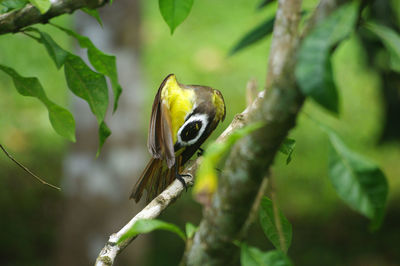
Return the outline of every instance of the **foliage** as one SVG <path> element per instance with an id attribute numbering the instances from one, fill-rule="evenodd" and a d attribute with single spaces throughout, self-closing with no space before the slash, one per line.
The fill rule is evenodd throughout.
<path id="1" fill-rule="evenodd" d="M 202 161 L 197 170 L 196 175 L 197 180 L 193 189 L 193 193 L 198 201 L 204 204 L 208 204 L 210 201 L 212 196 L 216 190 L 218 183 L 216 170 L 215 170 L 219 162 L 235 143 L 241 138 L 262 127 L 264 123 L 262 122 L 246 125 L 246 126 L 235 131 L 231 134 L 222 142 L 215 142 L 210 145 L 205 152 Z"/>
<path id="2" fill-rule="evenodd" d="M 186 18 L 189 14 L 193 4 L 193 0 L 159 0 L 159 8 L 162 15 L 165 21 L 168 25 L 170 27 L 171 33 L 172 34 L 178 25 L 180 25 Z"/>
<path id="3" fill-rule="evenodd" d="M 390 56 L 390 65 L 392 69 L 398 72 L 400 72 L 400 35 L 390 28 L 386 27 L 386 26 L 371 22 L 367 23 L 366 23 L 365 27 L 370 31 L 380 38 L 383 43 L 386 47 L 386 48 L 389 52 Z"/>
<path id="4" fill-rule="evenodd" d="M 51 1 L 49 0 L 29 0 L 29 2 L 37 8 L 43 14 L 47 12 L 50 9 L 51 5 Z"/>
<path id="5" fill-rule="evenodd" d="M 332 66 L 332 59 L 339 44 L 361 25 L 379 38 L 389 52 L 392 70 L 399 71 L 400 54 L 399 47 L 399 34 L 388 26 L 369 20 L 368 12 L 360 12 L 360 7 L 354 2 L 343 6 L 322 22 L 304 39 L 298 54 L 298 64 L 295 74 L 301 90 L 305 96 L 312 99 L 323 107 L 335 114 L 339 114 L 339 96 L 335 82 L 335 70 Z M 95 47 L 89 39 L 65 28 L 57 27 L 62 31 L 77 39 L 82 48 L 86 48 L 90 62 L 95 71 L 91 69 L 82 59 L 60 47 L 48 33 L 32 28 L 24 29 L 23 33 L 41 43 L 49 54 L 58 69 L 64 68 L 66 78 L 70 90 L 87 101 L 99 124 L 100 148 L 111 131 L 104 122 L 108 104 L 107 86 L 105 82 L 106 75 L 110 80 L 114 94 L 114 112 L 116 109 L 121 90 L 118 80 L 114 57 L 103 53 Z M 330 139 L 328 172 L 331 181 L 339 197 L 352 208 L 371 219 L 371 227 L 375 229 L 382 223 L 388 191 L 388 185 L 382 170 L 374 163 L 350 149 L 334 130 L 321 126 Z M 35 77 L 23 77 L 16 71 L 6 66 L 1 65 L 1 70 L 11 76 L 18 92 L 25 96 L 37 97 L 48 109 L 50 122 L 57 133 L 73 141 L 75 140 L 75 129 L 74 120 L 69 111 L 49 100 L 39 80 Z M 264 232 L 277 249 L 287 250 L 291 241 L 291 226 L 280 210 L 277 216 L 272 202 L 264 198 L 261 204 L 260 215 L 260 222 Z M 281 250 L 265 252 L 241 242 L 241 261 L 243 265 L 282 265 L 291 265 L 288 259 Z M 193 1 L 168 1 L 159 0 L 159 6 L 161 14 L 173 33 L 177 27 L 185 20 L 192 8 Z M 211 144 L 203 160 L 204 174 L 199 173 L 198 186 L 202 185 L 201 176 L 211 176 L 206 183 L 217 185 L 216 164 L 230 148 L 233 143 L 214 149 Z M 233 54 L 258 42 L 271 33 L 274 18 L 270 17 L 240 40 L 230 52 Z M 148 232 L 157 229 L 164 229 L 178 234 L 184 240 L 184 232 L 170 224 L 155 220 L 155 222 L 147 221 L 139 221 L 137 226 L 130 236 Z M 22 8 L 29 1 L 21 0 L 5 0 L 0 3 L 3 8 L 1 12 Z M 296 142 L 292 139 L 286 139 L 280 148 L 281 152 L 287 155 L 286 163 L 290 163 Z M 32 1 L 43 14 L 48 9 L 50 1 Z M 197 229 L 189 222 L 186 226 L 186 238 L 191 238 Z M 284 229 L 283 237 L 285 245 L 281 245 L 282 234 L 276 224 L 277 218 Z M 97 10 L 83 10 L 100 21 Z M 260 8 L 267 6 L 272 1 L 264 0 L 259 3 Z M 297 138 L 299 147 L 303 144 L 301 139 Z M 77 77 L 82 82 L 76 82 Z M 352 134 L 357 135 L 359 131 Z"/>
<path id="6" fill-rule="evenodd" d="M 244 243 L 241 246 L 241 265 L 244 266 L 267 266 L 265 265 L 272 266 L 291 266 L 292 264 L 285 254 L 281 251 L 276 250 L 272 251 L 264 252 L 255 247 L 251 247 Z"/>
<path id="7" fill-rule="evenodd" d="M 139 234 L 147 233 L 156 230 L 164 230 L 172 232 L 176 234 L 181 237 L 185 242 L 187 240 L 186 239 L 185 235 L 180 228 L 173 224 L 165 222 L 155 219 L 148 219 L 144 220 L 139 220 L 123 235 L 121 237 L 118 242 L 119 244 L 127 239 L 137 236 Z"/>
<path id="8" fill-rule="evenodd" d="M 294 139 L 286 138 L 280 147 L 279 151 L 286 155 L 287 155 L 286 164 L 288 164 L 290 163 L 292 159 L 292 155 L 294 151 L 296 143 L 296 142 Z"/>
<path id="9" fill-rule="evenodd" d="M 388 186 L 386 178 L 382 171 L 375 163 L 353 151 L 346 146 L 335 131 L 322 123 L 312 119 L 328 136 L 330 141 L 329 166 L 329 177 L 338 195 L 352 208 L 358 211 L 362 214 L 371 219 L 371 229 L 375 230 L 379 228 L 382 222 L 388 193 Z"/>
<path id="10" fill-rule="evenodd" d="M 263 230 L 268 239 L 270 240 L 277 249 L 281 250 L 286 253 L 291 244 L 292 236 L 292 226 L 283 214 L 278 208 L 275 203 L 266 197 L 263 197 L 261 201 L 259 215 L 260 223 Z"/>
<path id="11" fill-rule="evenodd" d="M 271 34 L 273 29 L 275 18 L 273 17 L 274 18 L 269 18 L 256 27 L 241 38 L 234 46 L 230 51 L 229 54 L 232 55 L 249 46 L 261 40 Z"/>
<path id="12" fill-rule="evenodd" d="M 97 119 L 99 127 L 99 147 L 97 153 L 98 157 L 100 150 L 111 131 L 104 121 L 108 107 L 108 88 L 105 76 L 110 79 L 114 93 L 114 113 L 117 109 L 119 96 L 121 95 L 122 89 L 118 81 L 115 56 L 107 55 L 102 52 L 91 42 L 89 38 L 80 35 L 71 30 L 52 24 L 56 27 L 71 36 L 77 39 L 82 48 L 86 48 L 89 60 L 96 71 L 93 71 L 80 57 L 65 50 L 55 42 L 51 36 L 45 32 L 33 27 L 28 27 L 20 31 L 26 35 L 37 41 L 44 46 L 46 50 L 58 69 L 64 68 L 64 72 L 68 87 L 75 95 L 85 100 L 89 105 L 91 110 Z M 20 93 L 22 87 L 28 88 L 34 85 L 36 94 L 28 96 L 34 96 L 38 98 L 45 104 L 49 111 L 49 118 L 52 125 L 56 132 L 72 141 L 75 141 L 75 122 L 70 112 L 48 100 L 40 83 L 38 78 L 25 78 L 19 77 L 16 84 L 17 72 L 9 67 L 4 66 L 2 70 L 9 74 L 13 73 L 14 84 Z M 28 2 L 20 1 L 13 2 L 8 0 L 1 3 L 2 5 L 8 7 L 7 11 L 14 9 L 19 9 L 24 7 Z M 34 5 L 43 13 L 47 12 L 51 5 L 50 1 L 46 0 L 30 1 Z M 93 16 L 100 22 L 101 21 L 96 10 L 85 9 L 86 12 Z"/>
<path id="13" fill-rule="evenodd" d="M 329 163 L 329 177 L 339 196 L 350 206 L 371 219 L 371 228 L 375 230 L 380 227 L 383 219 L 388 191 L 388 185 L 385 176 L 379 167 L 368 159 L 350 150 L 341 140 L 335 132 L 331 130 L 327 130 L 331 145 Z"/>
<path id="14" fill-rule="evenodd" d="M 265 7 L 271 3 L 275 1 L 276 0 L 261 0 L 258 5 L 257 8 L 260 9 L 264 8 Z"/>
<path id="15" fill-rule="evenodd" d="M 35 97 L 41 101 L 47 108 L 49 113 L 49 118 L 52 125 L 56 132 L 62 136 L 67 138 L 72 141 L 75 141 L 75 122 L 71 113 L 67 110 L 61 107 L 50 100 L 48 98 L 42 86 L 37 78 L 33 77 L 23 77 L 16 72 L 12 69 L 6 66 L 0 65 L 0 69 L 11 77 L 17 90 L 21 95 L 26 96 Z"/>
<path id="16" fill-rule="evenodd" d="M 195 226 L 191 223 L 186 223 L 186 228 L 185 226 L 186 237 L 189 239 L 193 237 L 195 232 L 197 231 L 197 227 Z"/>
<path id="17" fill-rule="evenodd" d="M 330 57 L 332 53 L 332 49 L 336 46 L 352 32 L 357 18 L 358 6 L 356 2 L 352 2 L 341 7 L 323 21 L 306 37 L 301 46 L 298 56 L 298 62 L 296 66 L 296 77 L 302 92 L 330 111 L 337 114 L 339 111 L 338 93 L 333 80 L 332 67 Z"/>

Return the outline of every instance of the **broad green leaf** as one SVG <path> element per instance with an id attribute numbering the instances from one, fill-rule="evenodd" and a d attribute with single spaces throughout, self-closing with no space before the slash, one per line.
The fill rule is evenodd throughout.
<path id="1" fill-rule="evenodd" d="M 159 8 L 162 15 L 166 23 L 167 23 L 171 30 L 172 35 L 177 26 L 181 24 L 186 18 L 189 14 L 193 4 L 193 0 L 159 0 Z"/>
<path id="2" fill-rule="evenodd" d="M 258 3 L 257 8 L 257 9 L 261 9 L 265 7 L 271 3 L 275 1 L 276 0 L 262 0 Z"/>
<path id="3" fill-rule="evenodd" d="M 88 37 L 80 35 L 75 32 L 57 25 L 53 25 L 55 26 L 69 35 L 75 38 L 79 43 L 82 48 L 87 48 L 87 52 L 88 56 L 90 62 L 97 71 L 109 77 L 111 81 L 112 86 L 114 95 L 114 105 L 113 112 L 115 112 L 118 106 L 118 101 L 120 96 L 122 92 L 122 89 L 118 81 L 118 77 L 116 65 L 116 60 L 115 56 L 109 55 L 104 53 L 97 48 Z"/>
<path id="4" fill-rule="evenodd" d="M 332 49 L 340 43 L 344 39 L 351 34 L 355 26 L 358 12 L 358 4 L 354 1 L 339 8 L 319 24 L 316 27 L 304 40 L 300 48 L 298 55 L 298 62 L 295 71 L 295 75 L 303 94 L 310 97 L 323 107 L 334 113 L 338 114 L 338 93 L 333 80 L 332 68 L 330 58 Z"/>
<path id="5" fill-rule="evenodd" d="M 198 228 L 191 223 L 186 223 L 186 237 L 189 239 L 193 237 Z"/>
<path id="6" fill-rule="evenodd" d="M 118 103 L 119 99 L 122 92 L 122 88 L 118 81 L 118 77 L 116 65 L 116 60 L 115 56 L 108 55 L 103 53 L 94 46 L 92 48 L 88 48 L 88 56 L 91 63 L 96 70 L 110 78 L 113 90 L 114 96 L 114 103 L 113 112 L 117 111 Z"/>
<path id="7" fill-rule="evenodd" d="M 98 157 L 100 153 L 102 147 L 106 139 L 111 135 L 111 131 L 108 127 L 104 121 L 99 125 L 99 144 L 98 149 L 96 155 L 96 157 Z"/>
<path id="8" fill-rule="evenodd" d="M 45 47 L 48 53 L 53 60 L 56 65 L 56 66 L 59 70 L 63 65 L 69 53 L 62 48 L 54 41 L 50 35 L 35 28 L 31 27 L 28 28 L 24 30 L 32 31 L 36 32 L 40 34 L 40 38 L 38 41 L 42 43 Z"/>
<path id="9" fill-rule="evenodd" d="M 0 65 L 0 69 L 11 77 L 17 90 L 21 95 L 26 96 L 35 97 L 39 99 L 47 108 L 49 113 L 49 119 L 55 131 L 60 135 L 74 142 L 75 142 L 75 122 L 71 113 L 67 110 L 57 105 L 48 99 L 42 86 L 37 78 L 33 77 L 24 77 L 20 75 L 14 70 L 6 66 Z"/>
<path id="10" fill-rule="evenodd" d="M 240 39 L 234 47 L 230 50 L 229 55 L 232 55 L 254 43 L 261 40 L 265 37 L 272 33 L 275 17 L 268 19 L 256 27 Z"/>
<path id="11" fill-rule="evenodd" d="M 3 0 L 5 1 L 0 1 L 0 4 L 3 6 L 8 8 L 8 10 L 19 9 L 23 8 L 28 2 L 28 0 Z"/>
<path id="12" fill-rule="evenodd" d="M 269 199 L 267 197 L 263 197 L 261 201 L 259 213 L 259 218 L 261 226 L 264 232 L 267 237 L 277 249 L 281 250 L 286 253 L 291 244 L 292 236 L 292 227 L 290 223 L 276 205 L 274 206 L 273 202 Z"/>
<path id="13" fill-rule="evenodd" d="M 101 27 L 103 27 L 103 24 L 101 18 L 97 9 L 83 8 L 81 10 L 91 16 L 94 17 Z"/>
<path id="14" fill-rule="evenodd" d="M 41 40 L 45 46 L 49 54 L 55 63 L 58 69 L 60 69 L 65 62 L 66 59 L 68 55 L 68 53 L 57 44 L 47 33 L 43 32 L 40 31 Z"/>
<path id="15" fill-rule="evenodd" d="M 279 151 L 286 155 L 287 155 L 286 164 L 288 164 L 290 163 L 292 159 L 292 155 L 294 151 L 296 142 L 294 139 L 286 138 L 283 142 L 279 149 Z"/>
<path id="16" fill-rule="evenodd" d="M 36 40 L 45 45 L 46 49 L 58 68 L 60 68 L 65 65 L 64 71 L 69 89 L 77 95 L 87 101 L 92 111 L 95 115 L 99 124 L 99 147 L 96 156 L 97 157 L 106 139 L 111 135 L 111 131 L 104 122 L 105 115 L 108 105 L 108 91 L 106 82 L 104 76 L 91 70 L 84 62 L 81 58 L 68 52 L 63 49 L 46 33 L 42 32 L 35 28 L 31 27 L 26 29 L 28 31 L 34 31 L 40 34 L 40 39 Z M 56 117 L 52 117 L 51 121 L 57 122 Z"/>
<path id="17" fill-rule="evenodd" d="M 44 14 L 45 13 L 50 9 L 51 5 L 51 1 L 49 0 L 29 0 L 30 3 L 37 8 L 40 12 L 40 13 Z"/>
<path id="18" fill-rule="evenodd" d="M 241 254 L 240 256 L 241 266 L 291 266 L 292 264 L 287 256 L 283 252 L 276 250 L 272 251 L 264 252 L 255 247 L 248 246 L 247 244 L 243 243 L 241 245 Z"/>
<path id="19" fill-rule="evenodd" d="M 89 105 L 93 113 L 96 117 L 100 126 L 104 120 L 108 105 L 108 93 L 106 81 L 103 75 L 95 72 L 90 69 L 81 58 L 75 55 L 69 53 L 64 64 L 64 68 L 67 84 L 69 88 L 74 94 L 88 102 Z"/>
<path id="20" fill-rule="evenodd" d="M 380 38 L 383 44 L 384 44 L 390 55 L 391 67 L 394 71 L 400 72 L 400 35 L 394 30 L 390 28 L 380 24 L 370 22 L 365 24 L 365 27 L 373 33 L 379 38 Z"/>
<path id="21" fill-rule="evenodd" d="M 235 131 L 230 135 L 226 138 L 224 142 L 214 142 L 209 145 L 202 159 L 202 161 L 197 170 L 196 177 L 196 182 L 193 189 L 193 193 L 198 201 L 204 204 L 208 204 L 217 187 L 218 182 L 217 175 L 215 168 L 219 162 L 223 157 L 237 141 L 241 138 L 262 127 L 265 124 L 262 122 L 258 122 L 246 126 Z"/>
<path id="22" fill-rule="evenodd" d="M 180 228 L 173 224 L 165 222 L 160 220 L 154 219 L 142 219 L 144 220 L 139 220 L 123 235 L 121 237 L 118 242 L 118 244 L 126 240 L 134 237 L 140 234 L 148 233 L 153 231 L 156 230 L 164 230 L 172 232 L 176 234 L 180 237 L 185 241 L 186 241 L 186 239 L 185 235 Z"/>
<path id="23" fill-rule="evenodd" d="M 49 111 L 49 119 L 53 127 L 57 133 L 66 138 L 74 142 L 76 141 L 75 136 L 75 122 L 73 117 L 71 113 L 67 110 L 57 105 L 50 102 L 48 102 L 47 107 Z"/>
<path id="24" fill-rule="evenodd" d="M 384 216 L 384 212 L 388 191 L 388 185 L 384 174 L 377 165 L 366 158 L 349 149 L 342 141 L 339 137 L 333 130 L 325 128 L 331 143 L 329 162 L 329 177 L 336 191 L 342 200 L 347 203 L 350 207 L 371 219 L 371 229 L 375 230 L 379 228 L 382 222 Z"/>

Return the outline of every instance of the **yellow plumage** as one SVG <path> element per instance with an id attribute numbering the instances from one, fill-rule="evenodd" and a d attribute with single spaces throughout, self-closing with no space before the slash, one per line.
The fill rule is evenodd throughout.
<path id="1" fill-rule="evenodd" d="M 219 91 L 218 93 L 215 89 L 213 95 L 212 99 L 213 103 L 216 108 L 216 119 L 219 121 L 224 119 L 225 115 L 225 104 L 223 99 L 221 95 L 219 95 Z"/>
<path id="2" fill-rule="evenodd" d="M 138 203 L 145 189 L 147 192 L 147 201 L 149 201 L 159 194 L 163 190 L 176 178 L 186 187 L 186 183 L 182 177 L 186 175 L 180 173 L 182 167 L 200 148 L 206 139 L 225 117 L 225 106 L 223 97 L 221 92 L 210 87 L 197 85 L 186 85 L 178 83 L 175 75 L 169 74 L 161 84 L 154 99 L 149 129 L 148 146 L 152 158 L 147 165 L 132 191 L 131 197 Z"/>
<path id="3" fill-rule="evenodd" d="M 173 143 L 176 143 L 177 139 L 177 133 L 179 129 L 184 123 L 186 115 L 192 110 L 194 104 L 195 96 L 195 91 L 182 88 L 177 83 L 175 75 L 172 75 L 168 80 L 165 85 L 162 91 L 161 96 L 162 100 L 167 106 L 170 112 L 171 120 L 171 129 L 172 133 Z"/>

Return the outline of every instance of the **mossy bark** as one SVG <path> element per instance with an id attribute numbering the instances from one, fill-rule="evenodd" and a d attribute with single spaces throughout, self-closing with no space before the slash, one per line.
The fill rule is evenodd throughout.
<path id="1" fill-rule="evenodd" d="M 37 8 L 30 4 L 27 4 L 24 8 L 6 13 L 0 15 L 0 34 L 15 33 L 19 31 L 23 28 L 34 24 L 41 23 L 46 23 L 52 18 L 64 14 L 68 13 L 72 13 L 76 10 L 85 7 L 94 9 L 99 7 L 105 4 L 109 0 L 58 0 L 53 2 L 51 7 L 45 14 L 41 14 Z"/>
<path id="2" fill-rule="evenodd" d="M 245 223 L 264 177 L 267 173 L 281 144 L 295 124 L 297 116 L 304 101 L 304 97 L 300 92 L 294 76 L 294 71 L 296 63 L 296 52 L 302 38 L 299 28 L 301 5 L 301 0 L 280 0 L 276 16 L 269 60 L 265 96 L 249 114 L 246 123 L 261 121 L 265 123 L 264 127 L 244 138 L 235 145 L 227 159 L 224 169 L 220 177 L 218 190 L 214 196 L 211 206 L 205 208 L 203 218 L 191 244 L 187 246 L 182 265 L 239 265 L 239 247 L 232 243 L 241 237 L 240 234 Z M 336 8 L 339 1 L 333 0 L 322 0 L 312 17 L 303 34 L 312 30 L 313 26 Z"/>

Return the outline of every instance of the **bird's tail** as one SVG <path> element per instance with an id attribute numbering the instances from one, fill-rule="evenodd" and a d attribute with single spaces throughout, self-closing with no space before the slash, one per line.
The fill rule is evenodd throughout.
<path id="1" fill-rule="evenodd" d="M 142 174 L 136 183 L 129 198 L 135 200 L 135 202 L 139 202 L 145 189 L 147 191 L 146 202 L 149 202 L 161 193 L 175 178 L 175 165 L 170 169 L 164 164 L 162 160 L 158 159 L 152 158 L 144 170 Z"/>

